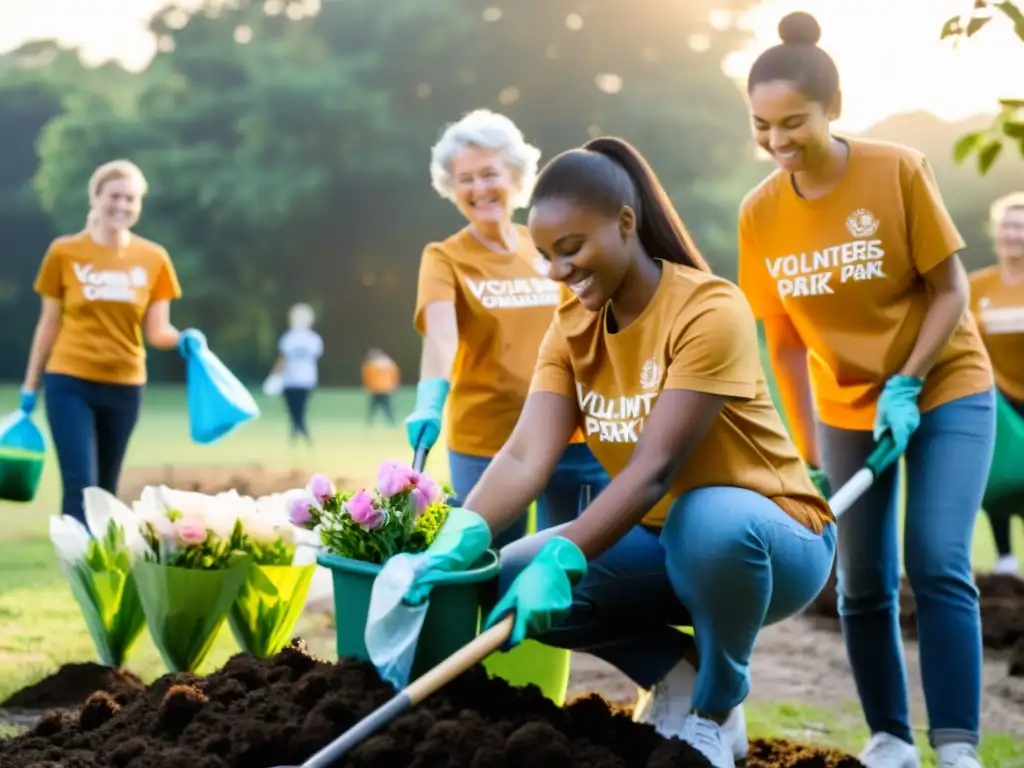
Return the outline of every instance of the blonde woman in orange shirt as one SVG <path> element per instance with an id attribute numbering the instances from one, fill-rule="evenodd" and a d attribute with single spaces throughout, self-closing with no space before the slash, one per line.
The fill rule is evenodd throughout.
<path id="1" fill-rule="evenodd" d="M 976 326 L 967 309 L 970 287 L 958 255 L 965 245 L 943 203 L 931 166 L 920 153 L 900 145 L 834 136 L 830 125 L 842 110 L 838 70 L 830 57 L 817 44 L 821 29 L 808 13 L 793 13 L 780 22 L 781 43 L 762 53 L 749 72 L 748 89 L 755 140 L 780 166 L 742 203 L 739 225 L 739 281 L 765 331 L 772 365 L 797 446 L 806 462 L 823 467 L 832 487 L 840 487 L 859 469 L 881 436 L 890 433 L 906 462 L 905 569 L 916 598 L 922 676 L 932 742 L 942 768 L 980 768 L 976 750 L 979 739 L 982 653 L 978 597 L 971 570 L 972 534 L 989 473 L 994 443 L 993 373 Z M 844 639 L 871 736 L 859 759 L 869 768 L 916 768 L 921 764 L 911 729 L 899 620 L 899 466 L 880 475 L 871 489 L 838 520 L 838 592 Z"/>
<path id="2" fill-rule="evenodd" d="M 971 310 L 978 324 L 993 366 L 997 386 L 1003 396 L 1019 415 L 1024 419 L 1024 192 L 1017 192 L 1001 198 L 991 205 L 990 219 L 997 264 L 974 271 L 969 275 L 971 286 Z M 1020 575 L 1020 562 L 1012 553 L 1011 520 L 1015 515 L 1024 519 L 1024 498 L 1005 498 L 989 504 L 985 511 L 989 518 L 997 550 L 998 558 L 993 570 L 997 573 Z"/>
<path id="3" fill-rule="evenodd" d="M 366 421 L 372 426 L 377 411 L 382 411 L 385 418 L 390 425 L 395 424 L 392 401 L 392 394 L 400 382 L 400 372 L 394 360 L 379 348 L 373 347 L 367 353 L 361 371 L 363 385 L 370 397 Z"/>
<path id="4" fill-rule="evenodd" d="M 430 170 L 435 191 L 453 203 L 468 224 L 442 242 L 429 243 L 422 256 L 414 324 L 425 339 L 415 409 L 405 421 L 411 448 L 431 448 L 440 435 L 442 410 L 448 405 L 447 439 L 451 483 L 458 500 L 464 500 L 513 429 L 524 403 L 540 344 L 558 305 L 567 296 L 546 274 L 547 267 L 534 245 L 527 228 L 512 222 L 513 212 L 527 202 L 536 173 L 540 151 L 527 143 L 518 127 L 506 116 L 478 109 L 446 128 L 432 151 Z M 558 471 L 537 499 L 537 522 L 539 529 L 563 521 L 579 507 L 582 487 L 587 484 L 595 494 L 608 479 L 578 433 L 566 447 Z M 525 516 L 508 529 L 500 543 L 517 539 L 526 532 Z"/>
<path id="5" fill-rule="evenodd" d="M 175 349 L 186 338 L 203 343 L 201 334 L 193 330 L 181 332 L 170 322 L 170 302 L 181 297 L 181 289 L 166 249 L 131 232 L 139 218 L 148 184 L 138 167 L 123 159 L 97 167 L 88 184 L 90 210 L 84 231 L 55 239 L 42 262 L 34 287 L 41 297 L 41 314 L 35 330 L 22 391 L 22 411 L 34 409 L 39 387 L 44 384 L 48 421 L 60 468 L 63 486 L 62 512 L 84 522 L 82 489 L 95 485 L 115 494 L 124 456 L 139 415 L 146 375 L 146 342 L 159 349 Z"/>

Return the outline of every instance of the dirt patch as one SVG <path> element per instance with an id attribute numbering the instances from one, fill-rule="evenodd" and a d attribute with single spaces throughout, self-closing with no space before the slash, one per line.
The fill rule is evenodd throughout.
<path id="1" fill-rule="evenodd" d="M 91 663 L 64 664 L 54 673 L 36 683 L 17 691 L 0 704 L 0 708 L 9 709 L 36 710 L 76 707 L 81 705 L 95 691 L 104 691 L 117 700 L 124 700 L 144 689 L 145 685 L 141 679 L 127 670 L 115 670 L 99 664 Z"/>
<path id="2" fill-rule="evenodd" d="M 298 764 L 389 698 L 392 690 L 380 681 L 371 665 L 349 660 L 335 664 L 315 660 L 298 648 L 288 648 L 265 662 L 240 654 L 211 676 L 167 675 L 148 688 L 120 701 L 104 693 L 93 694 L 78 713 L 54 711 L 27 733 L 0 743 L 0 764 L 8 768 L 252 768 Z M 445 768 L 633 768 L 686 768 L 709 764 L 685 743 L 661 738 L 654 730 L 613 711 L 605 700 L 594 694 L 560 709 L 541 697 L 536 689 L 516 689 L 499 680 L 490 680 L 478 666 L 350 752 L 344 764 L 350 768 L 374 768 L 397 765 Z M 770 756 L 770 763 L 752 758 L 750 768 L 785 765 L 794 768 L 818 766 L 856 766 L 856 762 L 837 763 L 826 753 L 784 743 L 757 744 L 758 751 Z"/>
<path id="3" fill-rule="evenodd" d="M 134 467 L 125 469 L 119 484 L 119 497 L 128 502 L 139 498 L 143 488 L 148 485 L 164 485 L 173 489 L 211 494 L 234 490 L 245 496 L 258 497 L 304 487 L 313 473 L 312 471 L 293 469 L 285 470 L 269 468 L 258 464 L 233 466 L 197 465 L 168 465 L 161 467 Z M 346 487 L 351 479 L 338 476 L 331 479 L 340 487 Z"/>
<path id="4" fill-rule="evenodd" d="M 1012 677 L 1024 678 L 1024 638 L 1017 641 L 1011 653 L 1010 658 L 1009 675 Z"/>

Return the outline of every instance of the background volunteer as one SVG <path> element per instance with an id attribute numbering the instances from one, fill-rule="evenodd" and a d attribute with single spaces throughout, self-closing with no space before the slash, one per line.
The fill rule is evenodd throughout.
<path id="1" fill-rule="evenodd" d="M 362 384 L 369 395 L 367 418 L 368 424 L 372 424 L 377 412 L 381 411 L 389 424 L 394 426 L 395 420 L 391 395 L 400 384 L 400 375 L 398 367 L 394 360 L 380 349 L 375 347 L 368 351 L 361 369 Z"/>
<path id="2" fill-rule="evenodd" d="M 970 553 L 975 518 L 987 480 L 994 440 L 994 399 L 991 368 L 968 308 L 968 282 L 957 254 L 965 246 L 943 204 L 931 168 L 922 154 L 898 145 L 832 137 L 829 123 L 840 115 L 839 77 L 833 60 L 816 45 L 821 31 L 811 15 L 795 12 L 779 24 L 783 43 L 765 51 L 755 62 L 747 79 L 755 139 L 781 167 L 746 197 L 741 207 L 739 278 L 757 317 L 764 321 L 770 357 L 797 446 L 806 461 L 822 465 L 835 488 L 859 470 L 880 436 L 890 432 L 907 460 L 905 566 L 916 600 L 922 674 L 932 741 L 942 768 L 977 768 L 982 654 L 978 598 L 971 571 Z M 900 572 L 897 531 L 899 484 L 893 467 L 838 522 L 838 591 L 844 637 L 871 737 L 860 758 L 869 768 L 911 768 L 920 764 L 909 720 L 906 678 L 898 619 Z M 814 434 L 815 409 L 821 426 Z"/>
<path id="3" fill-rule="evenodd" d="M 500 532 L 522 517 L 522 508 L 555 471 L 565 441 L 580 424 L 597 423 L 586 439 L 613 479 L 578 519 L 512 543 L 501 550 L 500 601 L 488 618 L 489 626 L 514 611 L 513 646 L 529 636 L 551 645 L 586 651 L 608 660 L 645 688 L 654 687 L 650 708 L 639 716 L 667 736 L 684 738 L 719 768 L 729 768 L 748 751 L 740 704 L 749 692 L 749 660 L 759 629 L 801 610 L 818 593 L 830 572 L 836 540 L 832 514 L 810 479 L 770 399 L 760 360 L 753 314 L 738 287 L 710 274 L 655 176 L 635 149 L 621 140 L 605 138 L 554 158 L 539 177 L 530 214 L 532 236 L 551 263 L 551 275 L 578 296 L 560 307 L 541 348 L 529 396 L 513 432 L 455 517 L 450 533 L 425 552 L 432 568 L 467 568 Z M 699 672 L 692 640 L 673 626 L 692 623 L 699 655 Z"/>
<path id="4" fill-rule="evenodd" d="M 29 413 L 34 409 L 40 384 L 44 385 L 49 427 L 59 463 L 63 487 L 62 513 L 84 522 L 83 489 L 96 485 L 115 494 L 130 437 L 138 420 L 146 374 L 146 351 L 142 340 L 159 349 L 172 349 L 197 331 L 180 332 L 170 323 L 170 302 L 182 295 L 170 257 L 162 247 L 129 231 L 139 220 L 147 183 L 140 169 L 124 159 L 104 164 L 95 170 L 88 185 L 90 209 L 84 231 L 55 239 L 45 254 L 34 287 L 41 297 L 41 313 L 33 338 L 21 396 L 21 409 Z"/>
<path id="5" fill-rule="evenodd" d="M 999 199 L 992 205 L 990 221 L 997 260 L 995 265 L 970 273 L 971 295 L 971 310 L 977 322 L 993 366 L 996 385 L 1009 404 L 1024 418 L 1024 192 L 1018 192 Z M 1016 515 L 1024 519 L 1024 497 L 990 505 L 986 509 L 999 557 L 994 567 L 994 572 L 1020 575 L 1020 565 L 1011 548 L 1011 518 Z"/>
<path id="6" fill-rule="evenodd" d="M 443 197 L 452 201 L 469 224 L 444 241 L 428 244 L 422 256 L 414 324 L 425 340 L 415 409 L 406 421 L 411 447 L 432 447 L 438 437 L 443 407 L 448 399 L 447 437 L 451 483 L 458 499 L 464 500 L 513 429 L 521 411 L 540 344 L 557 305 L 566 295 L 545 274 L 547 268 L 534 246 L 527 229 L 512 222 L 512 213 L 529 199 L 540 154 L 506 116 L 478 109 L 447 128 L 432 150 L 431 173 L 434 188 Z M 581 486 L 590 485 L 595 494 L 608 479 L 578 433 L 566 447 L 558 469 L 537 498 L 538 529 L 571 519 L 579 508 Z M 525 518 L 509 529 L 498 544 L 520 538 L 526 531 Z"/>
<path id="7" fill-rule="evenodd" d="M 318 363 L 324 352 L 323 339 L 313 328 L 315 321 L 315 311 L 307 304 L 300 303 L 293 306 L 289 312 L 289 330 L 283 334 L 279 341 L 279 356 L 273 370 L 281 374 L 283 386 L 282 394 L 289 416 L 291 441 L 295 443 L 301 436 L 308 444 L 312 444 L 307 419 L 310 398 L 318 383 Z"/>

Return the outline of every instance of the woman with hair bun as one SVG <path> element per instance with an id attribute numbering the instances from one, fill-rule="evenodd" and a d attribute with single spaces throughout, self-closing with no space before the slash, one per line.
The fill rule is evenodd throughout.
<path id="1" fill-rule="evenodd" d="M 797 447 L 811 469 L 822 468 L 832 488 L 845 483 L 862 465 L 880 437 L 890 435 L 906 459 L 904 562 L 916 600 L 922 674 L 930 727 L 929 736 L 942 768 L 978 768 L 982 652 L 978 599 L 971 569 L 972 536 L 991 461 L 994 439 L 993 372 L 968 306 L 969 284 L 958 255 L 965 245 L 945 207 L 929 162 L 918 151 L 895 144 L 835 136 L 830 127 L 842 110 L 839 74 L 831 57 L 817 45 L 821 30 L 813 17 L 803 12 L 787 15 L 778 26 L 782 42 L 761 54 L 749 72 L 748 87 L 754 141 L 774 159 L 779 168 L 744 198 L 739 217 L 739 281 L 758 319 L 763 320 L 770 358 Z M 916 768 L 921 762 L 913 741 L 898 613 L 900 576 L 898 468 L 893 466 L 838 522 L 838 593 L 844 639 L 871 736 L 859 759 L 869 768 Z"/>

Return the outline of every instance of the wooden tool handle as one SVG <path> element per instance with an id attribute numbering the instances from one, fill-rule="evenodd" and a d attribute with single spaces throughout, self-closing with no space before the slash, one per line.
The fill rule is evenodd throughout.
<path id="1" fill-rule="evenodd" d="M 414 706 L 447 684 L 474 665 L 501 648 L 510 637 L 514 624 L 514 613 L 509 615 L 413 682 L 403 692 L 411 701 Z"/>

